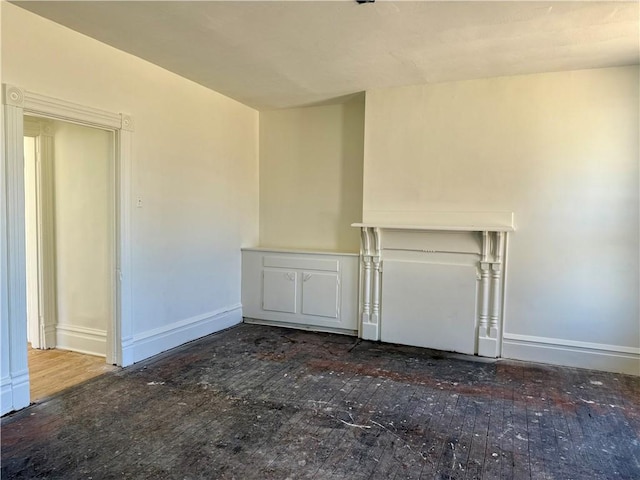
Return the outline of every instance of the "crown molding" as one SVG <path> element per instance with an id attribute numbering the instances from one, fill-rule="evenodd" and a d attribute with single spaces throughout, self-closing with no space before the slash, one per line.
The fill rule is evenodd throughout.
<path id="1" fill-rule="evenodd" d="M 132 132 L 134 121 L 131 115 L 120 113 L 116 114 L 103 110 L 86 106 L 44 95 L 35 93 L 10 84 L 3 84 L 3 104 L 21 108 L 27 113 L 32 112 L 52 118 L 74 122 L 79 122 L 99 127 L 111 129 L 120 129 Z"/>

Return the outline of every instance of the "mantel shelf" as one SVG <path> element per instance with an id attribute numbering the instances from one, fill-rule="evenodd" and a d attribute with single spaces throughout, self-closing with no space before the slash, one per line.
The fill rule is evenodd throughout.
<path id="1" fill-rule="evenodd" d="M 368 223 L 354 223 L 350 226 L 361 228 L 376 228 L 392 230 L 408 230 L 431 231 L 456 231 L 477 232 L 481 232 L 485 231 L 490 232 L 511 232 L 515 231 L 515 227 L 508 225 L 418 225 L 396 224 Z"/>

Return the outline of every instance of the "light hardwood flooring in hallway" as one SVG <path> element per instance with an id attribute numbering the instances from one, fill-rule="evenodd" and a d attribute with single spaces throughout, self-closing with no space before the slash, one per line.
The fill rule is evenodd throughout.
<path id="1" fill-rule="evenodd" d="M 117 370 L 115 366 L 106 364 L 104 357 L 95 356 L 57 349 L 44 350 L 34 349 L 28 345 L 28 359 L 30 379 L 30 387 L 31 403 L 37 402 L 63 390 L 110 371 Z"/>

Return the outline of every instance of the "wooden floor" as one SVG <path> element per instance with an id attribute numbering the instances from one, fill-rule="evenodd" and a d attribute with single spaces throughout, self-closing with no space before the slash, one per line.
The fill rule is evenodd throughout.
<path id="1" fill-rule="evenodd" d="M 640 479 L 640 378 L 585 370 L 502 361 L 489 363 L 462 359 L 427 350 L 359 341 L 354 338 L 250 325 L 242 325 L 185 346 L 136 366 L 103 375 L 2 419 L 2 478 L 93 479 L 413 479 Z"/>
<path id="2" fill-rule="evenodd" d="M 28 349 L 28 359 L 30 382 L 30 390 L 31 402 L 37 402 L 59 392 L 109 371 L 113 371 L 118 368 L 105 363 L 105 358 L 101 357 L 54 349 L 47 350 L 33 349 L 29 344 Z"/>

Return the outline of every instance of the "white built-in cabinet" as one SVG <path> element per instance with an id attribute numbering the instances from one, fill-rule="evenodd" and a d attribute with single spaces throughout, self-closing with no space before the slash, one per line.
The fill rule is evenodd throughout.
<path id="1" fill-rule="evenodd" d="M 507 234 L 515 230 L 512 212 L 461 213 L 429 214 L 423 224 L 360 223 L 352 225 L 361 229 L 361 249 L 359 254 L 295 251 L 259 248 L 247 248 L 242 251 L 242 293 L 243 315 L 247 321 L 352 334 L 367 340 L 387 342 L 496 358 L 501 356 L 507 261 Z"/>
<path id="2" fill-rule="evenodd" d="M 358 331 L 358 288 L 359 254 L 279 250 L 273 249 L 247 248 L 242 250 L 242 295 L 243 315 L 246 321 L 320 330 L 356 335 Z"/>

